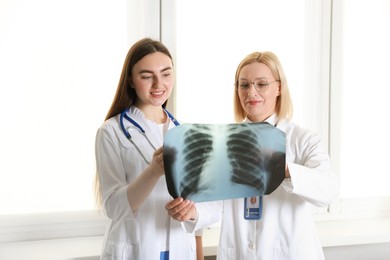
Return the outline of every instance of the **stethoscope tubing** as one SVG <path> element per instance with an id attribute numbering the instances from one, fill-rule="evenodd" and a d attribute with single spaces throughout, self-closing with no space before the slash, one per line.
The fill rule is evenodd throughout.
<path id="1" fill-rule="evenodd" d="M 129 110 L 130 109 L 125 109 L 121 112 L 120 119 L 120 126 L 123 132 L 128 139 L 131 139 L 131 135 L 130 134 L 126 129 L 124 125 L 123 119 L 125 118 L 127 120 L 140 130 L 141 133 L 145 134 L 145 130 L 133 119 L 127 115 L 127 113 Z M 164 110 L 167 114 L 170 119 L 176 126 L 180 125 L 180 123 L 175 119 L 171 113 L 169 113 L 164 107 Z"/>
<path id="2" fill-rule="evenodd" d="M 145 130 L 133 119 L 129 116 L 128 117 L 127 111 L 128 113 L 129 109 L 125 109 L 121 112 L 120 117 L 120 126 L 122 131 L 129 141 L 133 144 L 144 159 L 149 165 L 151 163 L 150 162 L 139 148 L 134 142 L 132 139 L 132 137 L 124 125 L 124 119 L 128 120 L 128 121 L 136 127 L 145 138 L 153 149 L 155 150 L 157 149 L 150 140 L 146 134 Z M 164 110 L 167 114 L 170 119 L 175 125 L 176 126 L 180 125 L 180 123 L 174 118 L 172 114 L 171 114 L 164 108 L 163 107 Z"/>

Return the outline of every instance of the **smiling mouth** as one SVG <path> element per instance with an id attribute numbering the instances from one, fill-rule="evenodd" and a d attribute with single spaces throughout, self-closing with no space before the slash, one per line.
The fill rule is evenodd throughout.
<path id="1" fill-rule="evenodd" d="M 156 92 L 151 92 L 151 95 L 158 96 L 159 96 L 163 95 L 165 91 L 154 91 Z"/>
<path id="2" fill-rule="evenodd" d="M 246 104 L 254 105 L 258 103 L 260 103 L 260 101 L 256 100 L 249 100 L 251 101 L 246 101 Z"/>

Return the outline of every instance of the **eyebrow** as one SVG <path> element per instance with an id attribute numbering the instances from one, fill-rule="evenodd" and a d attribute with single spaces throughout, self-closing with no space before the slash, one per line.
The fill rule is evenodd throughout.
<path id="1" fill-rule="evenodd" d="M 154 72 L 150 70 L 142 70 L 138 73 L 140 74 L 145 73 L 149 73 L 153 74 Z M 160 73 L 168 70 L 172 70 L 172 68 L 173 67 L 169 66 L 165 68 L 160 71 Z"/>
<path id="2" fill-rule="evenodd" d="M 260 77 L 253 79 L 255 80 L 260 79 L 264 79 L 268 80 L 268 78 L 266 77 Z M 239 78 L 239 80 L 247 80 L 249 79 L 243 78 Z"/>

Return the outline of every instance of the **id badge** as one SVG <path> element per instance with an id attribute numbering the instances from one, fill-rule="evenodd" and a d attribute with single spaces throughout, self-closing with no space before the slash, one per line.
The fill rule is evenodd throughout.
<path id="1" fill-rule="evenodd" d="M 163 251 L 161 252 L 160 253 L 160 260 L 169 260 L 169 251 Z"/>
<path id="2" fill-rule="evenodd" d="M 260 220 L 262 216 L 262 196 L 254 196 L 250 197 L 246 197 L 244 203 L 244 218 L 248 220 Z"/>

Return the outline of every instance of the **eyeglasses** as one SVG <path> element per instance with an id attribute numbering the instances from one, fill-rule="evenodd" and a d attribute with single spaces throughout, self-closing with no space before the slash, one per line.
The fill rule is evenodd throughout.
<path id="1" fill-rule="evenodd" d="M 254 86 L 256 91 L 259 93 L 263 93 L 267 91 L 270 84 L 277 82 L 279 82 L 279 80 L 271 81 L 273 82 L 268 82 L 268 80 L 263 78 L 258 78 L 253 81 L 253 82 L 243 79 L 238 80 L 237 85 L 237 89 L 241 91 L 248 91 L 252 84 Z"/>

